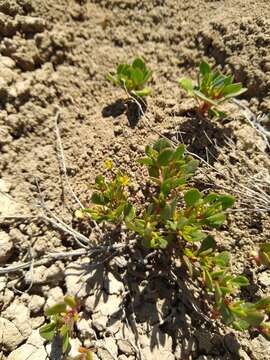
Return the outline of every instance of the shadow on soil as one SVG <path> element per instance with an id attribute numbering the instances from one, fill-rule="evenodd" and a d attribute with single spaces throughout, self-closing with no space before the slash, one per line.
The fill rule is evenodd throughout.
<path id="1" fill-rule="evenodd" d="M 141 109 L 145 112 L 147 108 L 147 104 L 146 102 L 139 99 L 138 100 L 139 104 L 140 102 L 140 107 L 135 101 L 131 100 L 125 101 L 123 99 L 119 99 L 114 102 L 104 107 L 102 111 L 102 116 L 105 118 L 111 117 L 116 118 L 121 115 L 125 113 L 126 114 L 129 125 L 131 128 L 135 128 L 137 125 L 142 115 Z"/>

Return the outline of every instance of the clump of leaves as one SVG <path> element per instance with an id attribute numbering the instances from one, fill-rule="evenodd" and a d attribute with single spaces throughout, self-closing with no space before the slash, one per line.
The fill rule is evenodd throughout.
<path id="1" fill-rule="evenodd" d="M 263 299 L 254 304 L 232 300 L 239 288 L 250 285 L 248 279 L 243 275 L 236 276 L 232 274 L 230 264 L 230 253 L 217 251 L 215 241 L 209 232 L 213 229 L 219 228 L 226 220 L 225 211 L 233 205 L 235 200 L 231 195 L 213 193 L 205 194 L 197 189 L 188 187 L 189 181 L 198 167 L 198 161 L 192 157 L 185 154 L 185 146 L 181 144 L 175 149 L 167 139 L 160 139 L 152 145 L 148 145 L 145 150 L 146 156 L 137 161 L 147 167 L 149 176 L 152 183 L 152 189 L 145 208 L 138 210 L 129 201 L 124 189 L 122 180 L 119 180 L 119 173 L 115 173 L 112 180 L 108 183 L 103 176 L 102 181 L 98 180 L 98 191 L 91 196 L 95 206 L 91 209 L 81 209 L 97 221 L 109 221 L 117 224 L 121 221 L 141 238 L 145 247 L 152 248 L 161 248 L 174 247 L 183 261 L 191 276 L 196 278 L 213 301 L 214 305 L 213 314 L 222 318 L 224 322 L 242 330 L 252 327 L 263 329 L 265 334 L 269 332 L 265 317 L 270 311 L 270 298 Z"/>
<path id="2" fill-rule="evenodd" d="M 199 67 L 199 72 L 198 76 L 197 85 L 193 85 L 192 82 L 189 78 L 183 78 L 179 80 L 179 85 L 187 91 L 189 95 L 195 98 L 198 104 L 198 111 L 201 115 L 205 116 L 207 114 L 211 117 L 220 117 L 225 115 L 225 113 L 219 110 L 218 106 L 222 103 L 233 97 L 239 96 L 247 90 L 246 88 L 243 88 L 241 83 L 233 83 L 233 75 L 226 75 L 222 74 L 218 71 L 214 71 L 210 68 L 209 64 L 203 61 Z"/>
<path id="3" fill-rule="evenodd" d="M 143 59 L 138 57 L 139 58 L 135 58 L 131 64 L 122 63 L 117 66 L 116 74 L 110 74 L 112 73 L 107 74 L 107 79 L 112 82 L 115 86 L 119 86 L 123 88 L 131 95 L 138 97 L 145 97 L 151 93 L 151 89 L 146 87 L 145 86 L 147 82 L 151 79 L 152 75 L 152 71 L 147 68 L 145 63 Z"/>
<path id="4" fill-rule="evenodd" d="M 69 338 L 72 337 L 74 325 L 78 318 L 78 305 L 74 297 L 70 296 L 66 296 L 63 302 L 56 304 L 49 308 L 45 311 L 45 315 L 50 318 L 50 323 L 47 324 L 41 327 L 39 331 L 42 337 L 50 342 L 53 340 L 56 335 L 60 335 L 62 339 L 62 347 L 63 353 L 67 352 L 70 346 Z"/>

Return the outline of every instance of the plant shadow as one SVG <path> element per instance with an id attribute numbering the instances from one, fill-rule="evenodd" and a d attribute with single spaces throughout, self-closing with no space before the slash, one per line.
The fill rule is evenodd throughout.
<path id="1" fill-rule="evenodd" d="M 225 146 L 228 139 L 232 139 L 234 136 L 232 129 L 223 125 L 214 120 L 209 120 L 211 119 L 199 117 L 195 112 L 192 116 L 177 126 L 174 136 L 179 141 L 184 143 L 189 151 L 196 154 L 212 165 L 215 162 L 218 155 L 219 149 Z M 171 132 L 169 136 L 172 136 Z"/>
<path id="2" fill-rule="evenodd" d="M 111 117 L 116 118 L 122 115 L 122 114 L 126 114 L 127 119 L 130 127 L 134 129 L 137 125 L 140 119 L 143 115 L 145 112 L 147 108 L 147 103 L 145 99 L 136 98 L 136 101 L 132 99 L 130 99 L 126 101 L 122 99 L 119 99 L 112 103 L 106 106 L 102 109 L 102 116 L 105 118 Z"/>

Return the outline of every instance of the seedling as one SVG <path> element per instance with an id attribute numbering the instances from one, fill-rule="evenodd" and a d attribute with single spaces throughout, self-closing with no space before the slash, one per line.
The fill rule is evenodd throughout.
<path id="1" fill-rule="evenodd" d="M 97 192 L 92 195 L 93 208 L 81 210 L 97 221 L 108 221 L 118 224 L 124 222 L 126 228 L 136 233 L 147 248 L 164 248 L 173 247 L 182 259 L 191 276 L 195 278 L 213 301 L 213 317 L 221 317 L 223 321 L 239 330 L 244 330 L 254 327 L 270 337 L 269 324 L 265 322 L 266 315 L 270 312 L 270 298 L 263 299 L 253 304 L 235 300 L 238 289 L 249 285 L 248 279 L 241 275 L 236 276 L 232 274 L 230 267 L 230 255 L 227 251 L 217 252 L 216 243 L 210 232 L 214 228 L 218 229 L 224 222 L 226 218 L 225 211 L 234 204 L 235 199 L 231 195 L 212 193 L 206 194 L 188 186 L 189 181 L 198 167 L 198 161 L 185 154 L 185 146 L 181 144 L 175 149 L 167 139 L 161 139 L 146 147 L 146 156 L 138 160 L 140 164 L 146 166 L 152 183 L 151 194 L 146 200 L 148 205 L 144 208 L 136 211 L 134 206 L 129 202 L 124 187 L 128 180 L 123 181 L 123 175 L 112 172 L 111 166 L 107 166 L 112 174 L 112 180 L 107 182 L 102 174 L 96 181 Z M 261 246 L 260 253 L 264 260 L 269 256 L 269 247 Z"/>
<path id="2" fill-rule="evenodd" d="M 152 75 L 152 71 L 147 68 L 145 63 L 143 59 L 138 57 L 134 59 L 134 60 L 131 64 L 127 64 L 123 63 L 118 65 L 115 76 L 111 73 L 107 74 L 107 80 L 111 81 L 115 86 L 119 86 L 125 89 L 130 95 L 135 96 L 139 98 L 143 98 L 151 93 L 151 89 L 146 87 L 145 86 L 147 82 L 151 79 Z"/>
<path id="3" fill-rule="evenodd" d="M 211 70 L 209 64 L 203 61 L 199 67 L 199 72 L 198 76 L 197 85 L 193 85 L 191 80 L 187 78 L 183 78 L 179 80 L 179 85 L 186 90 L 188 94 L 196 99 L 198 106 L 197 110 L 203 117 L 207 114 L 211 117 L 221 117 L 226 114 L 218 109 L 219 105 L 225 102 L 231 98 L 238 96 L 245 92 L 247 89 L 242 87 L 242 83 L 233 83 L 233 76 L 229 75 L 224 75 L 217 71 Z"/>
<path id="4" fill-rule="evenodd" d="M 39 332 L 42 337 L 50 342 L 52 341 L 56 335 L 60 335 L 62 339 L 62 347 L 63 353 L 67 352 L 70 346 L 69 338 L 72 336 L 73 332 L 74 325 L 78 318 L 78 305 L 74 297 L 68 296 L 64 297 L 64 302 L 58 303 L 49 308 L 45 311 L 45 315 L 50 318 L 50 323 L 45 325 L 40 328 Z"/>

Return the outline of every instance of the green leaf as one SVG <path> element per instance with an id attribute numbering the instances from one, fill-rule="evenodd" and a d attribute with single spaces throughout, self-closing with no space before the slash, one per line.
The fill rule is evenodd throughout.
<path id="1" fill-rule="evenodd" d="M 207 288 L 211 291 L 212 291 L 213 287 L 213 281 L 211 275 L 208 270 L 205 269 L 204 271 L 204 275 L 206 276 L 204 276 Z"/>
<path id="2" fill-rule="evenodd" d="M 71 309 L 72 307 L 72 309 L 76 307 L 76 301 L 74 297 L 72 296 L 66 296 L 64 297 L 64 301 Z"/>
<path id="3" fill-rule="evenodd" d="M 150 177 L 157 178 L 159 178 L 159 168 L 156 166 L 150 166 L 148 170 Z"/>
<path id="4" fill-rule="evenodd" d="M 240 287 L 244 286 L 248 286 L 249 284 L 249 280 L 244 276 L 238 276 L 234 278 L 230 281 L 230 282 L 236 286 Z"/>
<path id="5" fill-rule="evenodd" d="M 264 319 L 264 314 L 260 313 L 262 312 L 254 311 L 249 311 L 246 316 L 245 316 L 243 320 L 250 324 L 250 326 L 254 327 L 258 327 Z"/>
<path id="6" fill-rule="evenodd" d="M 203 61 L 202 61 L 199 67 L 200 69 L 200 73 L 204 76 L 210 73 L 211 70 L 209 64 L 207 62 Z"/>
<path id="7" fill-rule="evenodd" d="M 207 224 L 212 227 L 219 227 L 224 223 L 225 219 L 225 214 L 221 212 L 216 214 L 215 214 L 211 216 L 207 217 Z"/>
<path id="8" fill-rule="evenodd" d="M 132 67 L 135 68 L 137 68 L 143 71 L 145 71 L 146 67 L 145 63 L 143 59 L 138 57 L 139 58 L 135 58 L 132 63 Z"/>
<path id="9" fill-rule="evenodd" d="M 160 166 L 167 166 L 172 158 L 174 154 L 174 151 L 171 149 L 164 149 L 159 155 L 157 159 L 157 164 Z"/>
<path id="10" fill-rule="evenodd" d="M 201 91 L 197 90 L 193 90 L 193 92 L 196 96 L 197 97 L 205 102 L 215 106 L 219 105 L 218 104 L 218 102 L 211 99 L 205 96 Z"/>
<path id="11" fill-rule="evenodd" d="M 220 201 L 222 205 L 222 209 L 225 210 L 228 208 L 232 207 L 233 206 L 235 202 L 235 198 L 233 196 L 227 195 L 222 195 L 219 197 L 219 201 Z"/>
<path id="12" fill-rule="evenodd" d="M 192 242 L 201 241 L 208 236 L 207 235 L 207 234 L 200 230 L 192 226 L 186 225 L 182 231 L 182 235 L 185 241 Z"/>
<path id="13" fill-rule="evenodd" d="M 98 205 L 105 205 L 107 202 L 104 197 L 103 194 L 102 194 L 98 192 L 94 192 L 91 197 L 91 202 Z"/>
<path id="14" fill-rule="evenodd" d="M 246 91 L 248 89 L 243 88 L 241 83 L 233 83 L 235 84 L 230 84 L 225 87 L 223 91 L 223 95 L 226 96 L 236 96 Z"/>
<path id="15" fill-rule="evenodd" d="M 133 205 L 129 203 L 128 203 L 125 205 L 124 212 L 125 221 L 129 221 L 128 222 L 133 220 L 134 219 L 136 214 L 135 209 Z"/>
<path id="16" fill-rule="evenodd" d="M 170 219 L 172 214 L 171 213 L 171 209 L 169 205 L 167 204 L 161 209 L 160 216 L 163 221 L 166 221 Z"/>
<path id="17" fill-rule="evenodd" d="M 147 157 L 143 158 L 141 158 L 137 160 L 138 163 L 142 165 L 149 166 L 153 165 L 153 160 L 151 158 Z"/>
<path id="18" fill-rule="evenodd" d="M 267 253 L 270 253 L 270 243 L 262 243 L 264 244 L 260 244 L 260 250 Z"/>
<path id="19" fill-rule="evenodd" d="M 247 321 L 243 320 L 237 320 L 233 322 L 233 325 L 236 330 L 243 331 L 247 330 L 250 328 L 250 324 Z"/>
<path id="20" fill-rule="evenodd" d="M 216 282 L 215 287 L 215 301 L 217 306 L 219 307 L 222 303 L 223 298 L 221 289 L 220 288 L 218 284 Z"/>
<path id="21" fill-rule="evenodd" d="M 40 336 L 49 341 L 53 341 L 52 340 L 55 335 L 56 327 L 56 323 L 52 322 L 50 323 L 45 325 L 40 328 L 39 331 Z"/>
<path id="22" fill-rule="evenodd" d="M 269 307 L 270 305 L 270 297 L 266 297 L 266 298 L 261 299 L 255 303 L 256 308 L 259 309 L 264 309 Z"/>
<path id="23" fill-rule="evenodd" d="M 195 188 L 193 188 L 184 193 L 184 199 L 187 207 L 194 207 L 201 198 L 202 196 L 199 190 Z"/>
<path id="24" fill-rule="evenodd" d="M 172 159 L 175 161 L 178 161 L 182 159 L 185 151 L 185 146 L 184 144 L 180 144 L 176 149 L 175 151 Z"/>
<path id="25" fill-rule="evenodd" d="M 68 306 L 64 303 L 58 303 L 51 307 L 46 310 L 45 313 L 46 316 L 50 316 L 63 313 L 66 311 L 66 306 Z"/>
<path id="26" fill-rule="evenodd" d="M 183 89 L 187 91 L 189 95 L 191 95 L 193 91 L 193 86 L 191 80 L 187 78 L 182 78 L 180 79 L 179 80 L 179 84 Z"/>
<path id="27" fill-rule="evenodd" d="M 210 249 L 214 250 L 216 245 L 215 241 L 213 237 L 209 235 L 209 236 L 206 237 L 203 241 L 198 251 L 198 255 L 199 254 Z"/>
<path id="28" fill-rule="evenodd" d="M 214 260 L 216 264 L 223 267 L 227 267 L 229 265 L 230 259 L 230 253 L 228 251 L 224 251 L 220 253 L 216 256 L 215 256 Z"/>
<path id="29" fill-rule="evenodd" d="M 132 93 L 138 97 L 143 97 L 147 96 L 151 94 L 151 89 L 149 88 L 145 88 L 141 90 L 133 90 Z"/>
<path id="30" fill-rule="evenodd" d="M 69 330 L 68 328 L 66 329 L 65 330 L 62 335 L 63 339 L 63 342 L 62 347 L 63 353 L 66 353 L 70 345 L 69 338 Z"/>
<path id="31" fill-rule="evenodd" d="M 157 151 L 157 152 L 161 152 L 163 150 L 167 148 L 171 148 L 171 143 L 168 139 L 162 138 L 158 140 L 153 144 L 153 149 Z"/>

